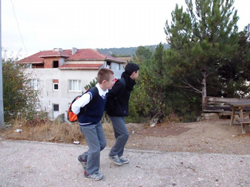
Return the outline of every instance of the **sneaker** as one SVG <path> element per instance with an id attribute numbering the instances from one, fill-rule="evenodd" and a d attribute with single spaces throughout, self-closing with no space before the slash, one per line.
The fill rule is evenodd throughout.
<path id="1" fill-rule="evenodd" d="M 123 164 L 119 158 L 118 155 L 114 155 L 116 156 L 109 156 L 110 160 L 113 161 L 114 164 L 119 165 L 119 166 Z"/>
<path id="2" fill-rule="evenodd" d="M 86 170 L 87 160 L 83 160 L 80 154 L 78 157 L 78 161 L 80 162 L 83 167 L 84 170 Z"/>
<path id="3" fill-rule="evenodd" d="M 85 177 L 91 179 L 98 181 L 102 179 L 103 177 L 103 175 L 99 173 L 93 174 L 87 174 L 86 170 L 84 173 L 84 175 Z"/>
<path id="4" fill-rule="evenodd" d="M 130 160 L 126 158 L 122 157 L 119 157 L 120 161 L 124 164 L 126 164 L 130 162 Z"/>

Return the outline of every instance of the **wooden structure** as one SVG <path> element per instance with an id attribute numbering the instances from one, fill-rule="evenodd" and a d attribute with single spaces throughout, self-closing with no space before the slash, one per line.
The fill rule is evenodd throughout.
<path id="1" fill-rule="evenodd" d="M 234 120 L 235 116 L 235 112 L 238 111 L 239 111 L 239 113 L 240 119 L 235 120 L 238 121 L 241 125 L 242 130 L 242 134 L 245 134 L 246 132 L 246 125 L 249 125 L 250 123 L 249 115 L 250 113 L 250 99 L 247 101 L 232 102 L 228 102 L 228 103 L 232 109 L 232 112 L 230 125 L 233 125 Z M 248 117 L 248 119 L 244 119 L 247 117 Z"/>
<path id="2" fill-rule="evenodd" d="M 250 123 L 249 115 L 250 113 L 250 99 L 234 98 L 227 98 L 213 97 L 209 97 L 209 96 L 205 98 L 203 113 L 218 113 L 220 116 L 225 115 L 229 115 L 231 116 L 231 120 L 230 125 L 232 125 L 234 121 L 235 117 L 235 115 L 239 115 L 239 119 L 235 120 L 241 124 L 242 132 L 243 134 L 246 133 L 246 125 L 249 125 Z M 247 117 L 248 117 L 248 119 L 244 119 Z"/>
<path id="3" fill-rule="evenodd" d="M 238 119 L 237 121 L 241 124 L 242 132 L 242 134 L 245 134 L 246 132 L 246 126 L 249 125 L 250 125 L 250 119 Z"/>
<path id="4" fill-rule="evenodd" d="M 232 98 L 227 98 L 213 97 L 207 96 L 205 99 L 204 108 L 202 112 L 205 113 L 218 113 L 221 115 L 231 115 L 232 113 L 232 107 L 227 103 L 232 102 L 250 102 L 250 99 Z M 250 110 L 250 105 L 249 107 L 245 107 L 243 110 L 243 112 L 248 111 Z M 240 113 L 236 111 L 235 114 L 239 114 Z"/>

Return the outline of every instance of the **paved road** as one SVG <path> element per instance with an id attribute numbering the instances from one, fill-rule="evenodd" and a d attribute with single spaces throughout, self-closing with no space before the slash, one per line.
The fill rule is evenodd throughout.
<path id="1" fill-rule="evenodd" d="M 116 166 L 111 163 L 108 157 L 109 148 L 105 148 L 101 154 L 101 167 L 100 172 L 104 174 L 104 179 L 100 181 L 94 181 L 84 178 L 82 166 L 78 162 L 76 158 L 82 152 L 88 148 L 86 146 L 78 145 L 20 141 L 0 140 L 0 187 L 17 187 L 21 186 L 26 187 L 54 186 L 63 187 L 101 186 L 128 187 L 126 186 L 137 187 L 162 186 L 167 187 L 175 186 L 182 187 L 186 186 L 191 187 L 195 186 L 208 187 L 220 186 L 225 187 L 243 186 L 245 187 L 250 186 L 250 155 L 203 154 L 182 152 L 163 152 L 136 150 L 125 150 L 125 156 L 132 160 L 130 163 L 122 166 Z"/>

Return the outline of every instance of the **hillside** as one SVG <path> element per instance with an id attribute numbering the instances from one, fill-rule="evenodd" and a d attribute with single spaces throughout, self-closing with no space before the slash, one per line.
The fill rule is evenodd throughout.
<path id="1" fill-rule="evenodd" d="M 135 55 L 135 53 L 138 47 L 129 47 L 127 48 L 123 47 L 121 48 L 98 48 L 97 50 L 102 53 L 105 54 L 110 55 L 114 54 L 115 55 L 127 56 L 131 56 Z M 153 50 L 158 46 L 156 45 L 148 45 L 143 47 L 147 47 Z M 164 44 L 165 49 L 167 49 L 171 46 L 169 44 L 165 44 L 164 42 L 163 46 Z"/>

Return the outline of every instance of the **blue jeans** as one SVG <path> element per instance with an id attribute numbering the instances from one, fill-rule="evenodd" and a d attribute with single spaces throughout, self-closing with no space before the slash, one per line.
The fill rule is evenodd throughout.
<path id="1" fill-rule="evenodd" d="M 80 126 L 80 129 L 86 141 L 89 148 L 88 151 L 84 152 L 81 156 L 84 160 L 87 160 L 86 171 L 88 174 L 92 174 L 99 173 L 100 163 L 100 152 L 105 148 L 107 143 L 106 140 L 102 125 L 100 122 L 98 123 L 85 126 Z"/>
<path id="2" fill-rule="evenodd" d="M 110 151 L 109 156 L 113 156 L 118 155 L 120 158 L 123 154 L 124 150 L 126 144 L 129 137 L 129 133 L 127 127 L 126 128 L 125 118 L 123 117 L 109 116 L 112 122 L 113 128 L 114 129 L 114 133 L 116 140 L 114 145 Z"/>

